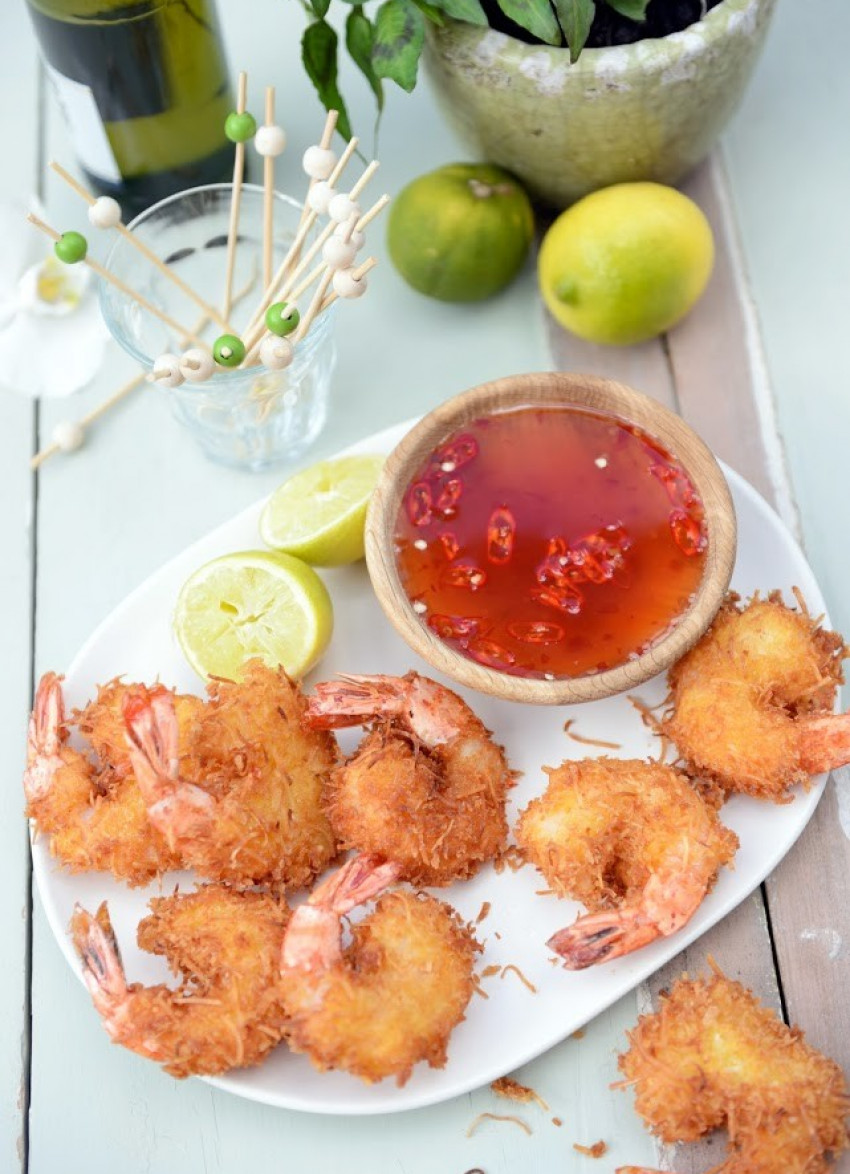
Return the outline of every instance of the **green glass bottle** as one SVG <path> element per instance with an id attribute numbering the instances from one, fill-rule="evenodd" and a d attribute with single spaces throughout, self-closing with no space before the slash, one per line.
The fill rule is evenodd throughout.
<path id="1" fill-rule="evenodd" d="M 224 136 L 224 121 L 233 104 L 214 0 L 26 0 L 46 66 L 64 110 L 76 154 L 90 184 L 101 193 L 112 195 L 123 205 L 125 220 L 148 205 L 180 189 L 232 178 L 233 147 Z"/>

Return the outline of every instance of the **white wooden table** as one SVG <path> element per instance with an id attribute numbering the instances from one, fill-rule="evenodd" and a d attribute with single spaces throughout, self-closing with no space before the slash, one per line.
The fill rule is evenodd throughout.
<path id="1" fill-rule="evenodd" d="M 626 1161 L 694 1172 L 718 1161 L 718 1145 L 659 1155 L 622 1092 L 608 1091 L 627 1028 L 682 968 L 702 969 L 707 952 L 800 1026 L 850 1072 L 850 775 L 830 785 L 808 830 L 764 888 L 651 982 L 521 1072 L 565 1122 L 559 1130 L 541 1113 L 530 1138 L 511 1126 L 484 1129 L 468 1140 L 464 1130 L 480 1110 L 509 1111 L 485 1089 L 432 1109 L 384 1118 L 319 1118 L 271 1109 L 225 1095 L 197 1081 L 175 1082 L 151 1064 L 109 1044 L 51 935 L 32 887 L 20 784 L 26 720 L 34 678 L 47 667 L 62 669 L 101 618 L 165 559 L 277 483 L 282 474 L 251 475 L 225 471 L 199 457 L 155 393 L 142 392 L 96 429 L 82 454 L 52 461 L 33 477 L 27 463 L 60 418 L 81 415 L 133 372 L 128 360 L 112 350 L 96 383 L 71 401 L 33 403 L 0 391 L 0 733 L 4 786 L 0 796 L 4 883 L 0 892 L 5 959 L 0 1007 L 0 1171 L 181 1174 L 289 1170 L 299 1174 L 401 1172 L 607 1171 Z M 758 74 L 720 154 L 688 185 L 713 220 L 720 246 L 717 270 L 699 310 L 666 340 L 624 352 L 585 347 L 550 327 L 539 305 L 531 266 L 506 295 L 479 307 L 456 310 L 417 297 L 383 264 L 363 309 L 340 315 L 340 361 L 331 422 L 309 458 L 320 457 L 372 430 L 428 408 L 454 391 L 501 374 L 558 366 L 615 375 L 673 405 L 799 529 L 837 627 L 850 634 L 850 546 L 844 506 L 850 407 L 845 370 L 850 159 L 844 145 L 850 105 L 850 78 L 844 66 L 850 11 L 840 0 L 780 5 Z M 22 4 L 2 6 L 4 151 L 0 196 L 42 194 L 56 223 L 69 203 L 44 174 L 52 154 L 70 164 L 63 128 L 38 74 L 33 43 Z M 286 163 L 297 192 L 297 160 L 322 118 L 299 67 L 300 7 L 285 0 L 220 0 L 233 69 L 246 67 L 256 87 L 272 81 L 292 140 Z M 381 131 L 382 186 L 392 193 L 415 174 L 462 155 L 434 112 L 426 85 L 409 98 L 393 92 Z M 372 126 L 365 88 L 348 75 L 357 125 Z M 571 1147 L 602 1138 L 611 1149 L 598 1166 Z"/>

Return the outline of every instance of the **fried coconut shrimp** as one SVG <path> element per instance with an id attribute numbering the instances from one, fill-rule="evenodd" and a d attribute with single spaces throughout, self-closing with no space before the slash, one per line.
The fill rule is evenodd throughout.
<path id="1" fill-rule="evenodd" d="M 295 681 L 255 660 L 247 665 L 240 682 L 214 681 L 209 688 L 211 698 L 185 750 L 181 753 L 178 718 L 172 694 L 161 688 L 138 690 L 126 698 L 123 709 L 130 746 L 130 758 L 150 821 L 186 866 L 211 879 L 239 885 L 264 884 L 280 888 L 309 884 L 337 853 L 333 831 L 322 808 L 323 788 L 337 757 L 333 737 L 301 725 L 306 703 Z"/>
<path id="2" fill-rule="evenodd" d="M 663 724 L 663 732 L 674 741 L 689 771 L 717 783 L 726 791 L 783 801 L 789 788 L 798 783 L 807 784 L 810 775 L 850 762 L 850 715 L 832 715 L 836 687 L 842 681 L 841 660 L 848 652 L 840 635 L 819 628 L 806 612 L 786 608 L 777 592 L 766 599 L 755 599 L 741 609 L 735 595 L 729 597 L 705 636 L 670 671 L 672 707 Z"/>
<path id="3" fill-rule="evenodd" d="M 584 903 L 592 912 L 551 937 L 547 945 L 563 958 L 567 969 L 579 969 L 623 955 L 682 928 L 697 909 L 722 865 L 731 861 L 738 846 L 737 836 L 720 822 L 716 810 L 697 793 L 683 774 L 658 762 L 601 758 L 570 762 L 550 771 L 546 793 L 531 802 L 521 815 L 515 834 L 522 850 L 558 894 Z"/>
<path id="4" fill-rule="evenodd" d="M 77 906 L 71 924 L 73 940 L 83 965 L 83 977 L 111 1040 L 162 1064 L 172 1076 L 209 1075 L 258 1064 L 283 1036 L 285 1021 L 276 986 L 281 947 L 290 911 L 269 896 L 257 893 L 236 893 L 220 885 L 208 885 L 193 893 L 152 900 L 152 912 L 138 927 L 138 943 L 144 950 L 164 956 L 182 981 L 176 990 L 164 985 L 148 987 L 127 983 L 105 902 L 94 916 Z"/>
<path id="5" fill-rule="evenodd" d="M 375 722 L 355 753 L 332 774 L 327 804 L 335 831 L 345 846 L 398 863 L 400 877 L 415 884 L 442 886 L 470 876 L 504 847 L 507 834 L 504 797 L 513 780 L 502 750 L 463 700 L 442 685 L 412 672 L 404 676 L 348 676 L 318 685 L 308 704 L 308 720 L 314 728 L 327 729 Z"/>
<path id="6" fill-rule="evenodd" d="M 724 1124 L 729 1131 L 731 1151 L 725 1163 L 712 1169 L 721 1174 L 824 1174 L 829 1168 L 828 1154 L 837 1155 L 849 1145 L 845 1119 L 850 1109 L 847 1086 L 839 1066 L 807 1044 L 799 1029 L 788 1027 L 741 985 L 717 972 L 707 979 L 679 979 L 656 1013 L 642 1016 L 630 1037 L 630 1050 L 619 1058 L 619 1066 L 635 1090 L 636 1108 L 652 1131 L 667 1143 L 693 1141 Z M 617 1174 L 653 1174 L 641 1167 L 622 1167 Z"/>
<path id="7" fill-rule="evenodd" d="M 27 801 L 26 811 L 39 832 L 50 835 L 50 852 L 72 871 L 108 871 L 133 885 L 144 884 L 168 869 L 180 867 L 180 859 L 151 825 L 118 731 L 124 725 L 120 715 L 121 700 L 128 694 L 128 688 L 114 683 L 100 690 L 97 699 L 76 718 L 81 730 L 89 734 L 96 754 L 94 760 L 69 745 L 70 725 L 66 718 L 60 676 L 47 672 L 39 683 L 28 731 L 27 762 L 23 783 Z M 181 730 L 191 723 L 196 699 L 174 698 L 175 719 Z"/>
<path id="8" fill-rule="evenodd" d="M 286 1035 L 293 1050 L 306 1053 L 318 1069 L 340 1068 L 371 1082 L 395 1075 L 399 1087 L 406 1082 L 414 1065 L 423 1060 L 436 1069 L 445 1065 L 449 1035 L 462 1018 L 474 988 L 473 963 L 479 947 L 472 934 L 448 905 L 430 896 L 404 891 L 385 892 L 371 914 L 352 928 L 352 942 L 343 950 L 341 918 L 356 906 L 380 894 L 397 877 L 398 867 L 363 856 L 353 858 L 316 888 L 307 902 L 294 911 L 284 939 L 280 980 L 285 1010 L 290 1018 Z"/>

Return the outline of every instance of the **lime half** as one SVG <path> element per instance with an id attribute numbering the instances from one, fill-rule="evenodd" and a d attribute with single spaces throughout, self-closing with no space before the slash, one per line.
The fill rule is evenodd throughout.
<path id="1" fill-rule="evenodd" d="M 272 548 L 283 551 L 318 566 L 338 566 L 356 561 L 364 556 L 364 524 L 369 500 L 385 458 L 373 455 L 361 455 L 320 462 L 288 479 L 274 492 L 264 508 L 260 520 L 261 538 Z"/>
<path id="2" fill-rule="evenodd" d="M 185 582 L 177 601 L 174 618 L 174 632 L 189 663 L 202 677 L 215 676 L 237 679 L 245 662 L 257 656 L 271 667 L 282 666 L 292 677 L 300 677 L 319 659 L 330 641 L 333 628 L 332 602 L 324 584 L 314 570 L 298 559 L 279 553 L 252 551 L 226 554 L 202 566 Z"/>

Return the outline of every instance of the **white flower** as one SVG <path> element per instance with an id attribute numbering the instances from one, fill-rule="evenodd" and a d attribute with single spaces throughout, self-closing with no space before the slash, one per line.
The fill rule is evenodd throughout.
<path id="1" fill-rule="evenodd" d="M 50 252 L 45 255 L 42 239 L 25 221 L 26 210 L 17 204 L 0 204 L 0 240 L 5 241 L 0 263 L 0 386 L 32 397 L 65 396 L 85 386 L 99 370 L 108 334 L 101 315 L 89 269 L 83 265 L 64 265 Z"/>

